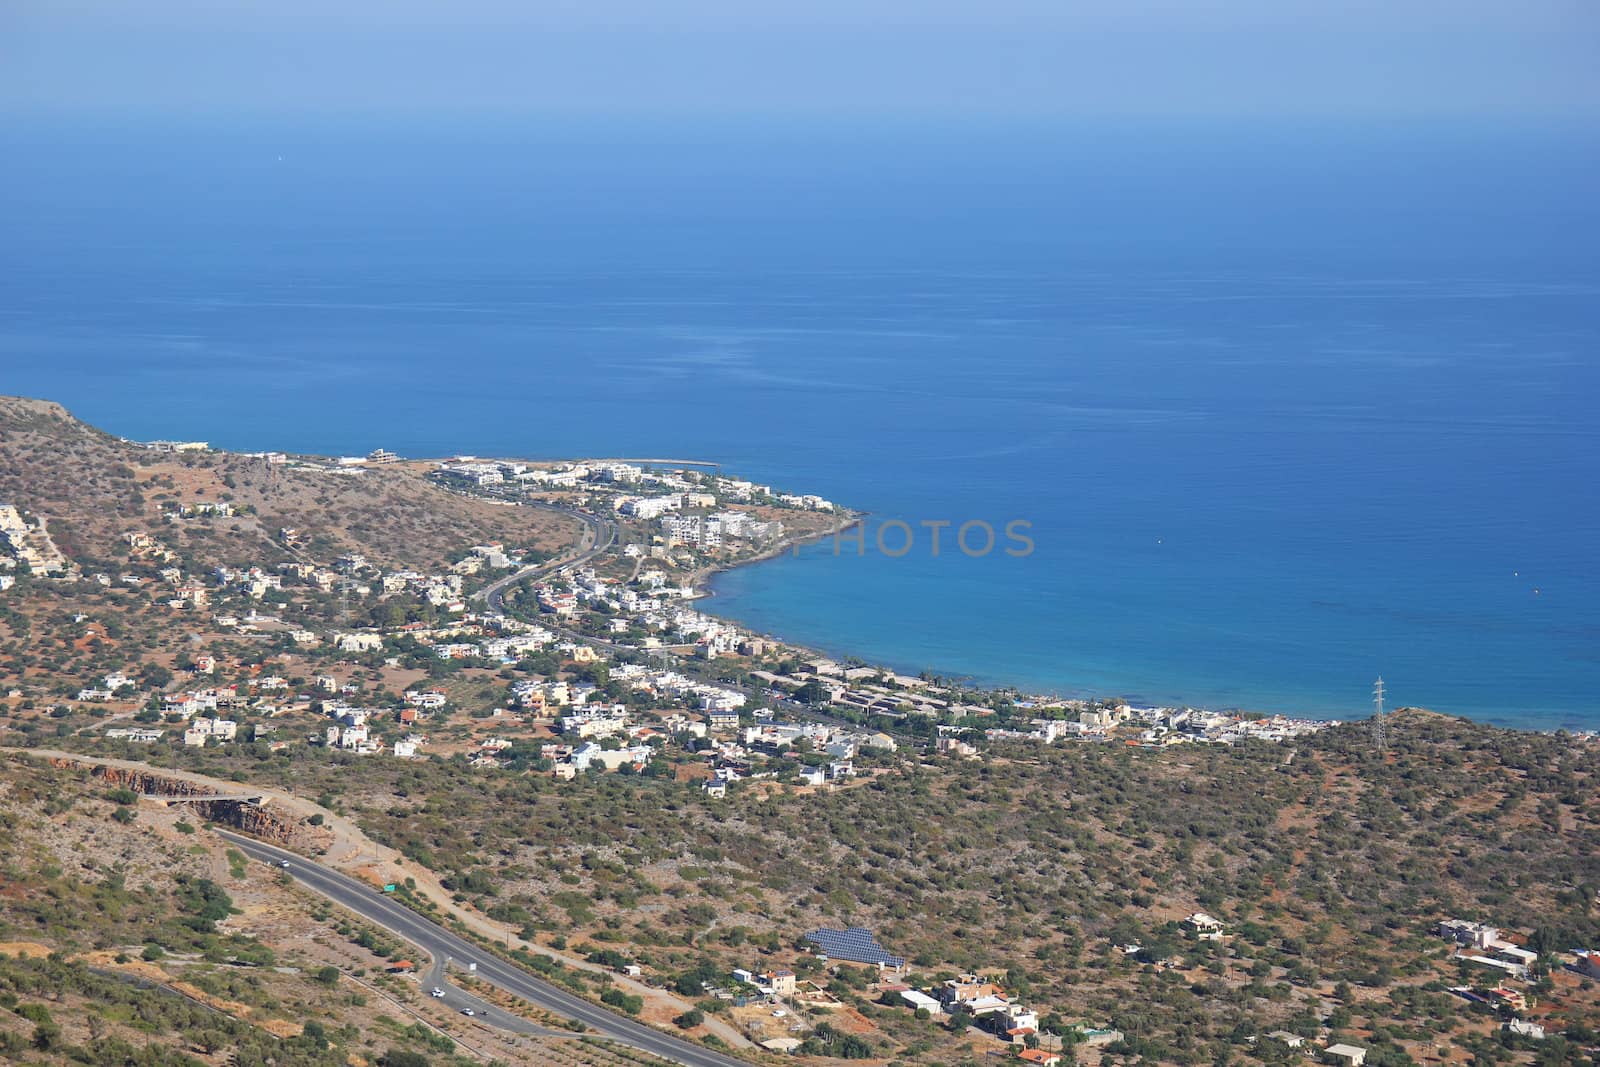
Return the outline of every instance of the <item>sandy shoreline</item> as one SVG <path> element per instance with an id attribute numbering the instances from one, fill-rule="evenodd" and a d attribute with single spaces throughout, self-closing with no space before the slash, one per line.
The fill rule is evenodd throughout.
<path id="1" fill-rule="evenodd" d="M 863 523 L 870 512 L 851 512 L 823 530 L 803 536 L 783 537 L 762 552 L 741 560 L 702 567 L 690 574 L 689 585 L 694 590 L 692 599 L 698 606 L 718 595 L 708 584 L 716 575 L 769 561 L 800 547 L 834 537 Z M 1281 715 L 1289 718 L 1313 721 L 1362 721 L 1364 716 L 1346 716 L 1331 712 L 1322 714 L 1288 713 L 1271 709 L 1255 709 L 1238 706 L 1203 709 L 1225 714 L 1242 714 L 1266 717 Z M 718 615 L 727 621 L 755 632 L 762 638 L 820 658 L 848 657 L 849 653 L 843 650 L 833 653 L 801 643 L 769 631 L 755 631 L 743 621 Z M 1523 732 L 1554 733 L 1559 729 L 1545 729 L 1487 721 L 1486 725 Z M 983 688 L 1012 689 L 1021 692 L 1021 688 L 1000 682 L 969 679 Z M 1069 699 L 1103 700 L 1103 695 L 1082 692 L 1066 694 Z M 1410 708 L 1432 714 L 1443 714 L 1423 708 Z M 1061 693 L 1051 693 L 1051 697 L 1062 697 Z"/>
<path id="2" fill-rule="evenodd" d="M 827 529 L 801 536 L 784 536 L 764 550 L 748 558 L 699 568 L 690 575 L 688 584 L 694 592 L 692 599 L 697 602 L 714 598 L 716 594 L 706 583 L 715 575 L 754 565 L 774 559 L 792 550 L 836 536 L 862 523 L 868 515 L 864 512 L 853 512 L 841 517 Z"/>

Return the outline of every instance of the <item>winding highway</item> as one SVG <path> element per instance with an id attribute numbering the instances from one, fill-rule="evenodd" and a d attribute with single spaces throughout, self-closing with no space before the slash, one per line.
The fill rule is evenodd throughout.
<path id="1" fill-rule="evenodd" d="M 503 613 L 503 592 L 512 585 L 530 577 L 541 578 L 551 573 L 584 563 L 610 549 L 618 543 L 619 531 L 615 522 L 574 509 L 541 502 L 524 502 L 522 506 L 533 507 L 576 519 L 583 523 L 585 532 L 574 554 L 525 567 L 493 582 L 474 595 L 482 599 L 489 610 L 498 613 Z"/>
<path id="2" fill-rule="evenodd" d="M 534 507 L 573 518 L 584 524 L 585 532 L 573 554 L 526 567 L 495 581 L 475 594 L 490 612 L 505 615 L 504 592 L 514 584 L 530 577 L 539 578 L 585 563 L 616 546 L 620 540 L 619 526 L 612 520 L 572 508 L 545 502 L 522 501 L 521 506 Z M 640 653 L 638 648 L 556 625 L 548 620 L 541 620 L 543 625 L 569 639 L 620 654 Z M 858 725 L 778 694 L 771 694 L 773 708 L 845 727 Z M 762 689 L 717 679 L 716 684 L 736 689 L 753 698 L 763 693 Z M 923 739 L 908 735 L 918 748 L 925 749 L 928 743 Z M 687 663 L 680 662 L 680 667 L 688 667 Z"/>
<path id="3" fill-rule="evenodd" d="M 418 948 L 434 961 L 424 983 L 445 990 L 444 1004 L 459 1011 L 470 1007 L 478 1021 L 514 1032 L 528 1034 L 552 1033 L 518 1016 L 511 1015 L 445 983 L 446 960 L 472 973 L 475 978 L 522 1000 L 581 1023 L 607 1038 L 686 1067 L 748 1067 L 746 1062 L 672 1036 L 590 1002 L 518 968 L 360 882 L 292 852 L 220 828 L 215 831 L 252 858 L 281 869 L 303 885 Z"/>
<path id="4" fill-rule="evenodd" d="M 505 616 L 504 592 L 514 584 L 531 577 L 542 578 L 589 561 L 615 547 L 620 541 L 620 531 L 616 521 L 573 508 L 542 501 L 520 501 L 519 506 L 538 508 L 578 520 L 585 526 L 585 532 L 571 554 L 525 567 L 495 581 L 472 595 L 483 602 L 489 612 Z M 714 678 L 715 684 L 738 690 L 750 698 L 765 695 L 770 697 L 774 709 L 804 716 L 841 727 L 853 727 L 859 725 L 777 693 L 769 693 L 762 688 Z M 641 649 L 560 626 L 541 618 L 541 624 L 566 638 L 619 654 L 640 654 Z M 924 738 L 906 732 L 903 739 L 925 752 L 931 744 Z M 695 674 L 702 673 L 680 657 L 679 667 Z M 456 489 L 449 489 L 461 495 L 471 495 Z"/>

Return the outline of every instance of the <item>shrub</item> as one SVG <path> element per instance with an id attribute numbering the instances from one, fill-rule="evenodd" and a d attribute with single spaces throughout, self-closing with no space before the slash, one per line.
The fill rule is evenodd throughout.
<path id="1" fill-rule="evenodd" d="M 390 1049 L 380 1057 L 380 1067 L 428 1067 L 428 1060 L 419 1053 L 405 1050 Z"/>
<path id="2" fill-rule="evenodd" d="M 621 990 L 613 987 L 606 990 L 601 994 L 601 1002 L 619 1008 L 629 1014 L 637 1015 L 643 1009 L 643 998 L 639 996 L 626 994 Z"/>

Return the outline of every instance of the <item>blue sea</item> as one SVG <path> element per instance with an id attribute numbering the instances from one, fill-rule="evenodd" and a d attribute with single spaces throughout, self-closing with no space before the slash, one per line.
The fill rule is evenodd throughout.
<path id="1" fill-rule="evenodd" d="M 226 447 L 348 453 L 671 456 L 720 461 L 730 471 L 871 512 L 863 553 L 849 540 L 719 576 L 710 609 L 835 654 L 1049 692 L 1335 716 L 1363 716 L 1380 673 L 1391 701 L 1532 728 L 1600 726 L 1600 428 L 1600 197 L 1600 138 L 1594 129 L 1297 123 L 976 125 L 830 123 L 448 122 L 12 122 L 0 136 L 0 391 L 56 398 L 81 417 L 130 438 L 201 438 Z M 1006 554 L 1013 521 L 1033 551 Z"/>

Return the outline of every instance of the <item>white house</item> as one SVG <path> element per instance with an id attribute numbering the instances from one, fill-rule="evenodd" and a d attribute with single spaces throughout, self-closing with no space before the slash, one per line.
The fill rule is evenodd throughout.
<path id="1" fill-rule="evenodd" d="M 699 691 L 701 709 L 705 711 L 735 711 L 748 701 L 744 693 L 732 690 L 708 687 Z"/>
<path id="2" fill-rule="evenodd" d="M 616 503 L 616 509 L 623 514 L 645 520 L 656 519 L 670 511 L 676 511 L 681 505 L 681 498 L 676 495 L 664 495 L 653 497 L 622 497 Z"/>
<path id="3" fill-rule="evenodd" d="M 587 742 L 574 751 L 569 763 L 579 771 L 585 771 L 593 766 L 598 765 L 609 771 L 613 771 L 626 764 L 646 765 L 654 752 L 648 745 L 614 750 L 605 750 L 592 742 Z"/>
<path id="4" fill-rule="evenodd" d="M 335 635 L 335 645 L 338 650 L 346 652 L 362 653 L 382 650 L 383 642 L 382 636 L 377 634 L 351 633 Z"/>
<path id="5" fill-rule="evenodd" d="M 1367 1050 L 1363 1048 L 1341 1043 L 1327 1046 L 1324 1050 L 1324 1059 L 1331 1063 L 1345 1065 L 1345 1067 L 1360 1067 L 1364 1062 Z"/>
<path id="6" fill-rule="evenodd" d="M 1497 928 L 1476 922 L 1454 919 L 1441 920 L 1434 930 L 1437 935 L 1462 945 L 1482 949 L 1494 948 L 1499 941 L 1500 932 Z"/>
<path id="7" fill-rule="evenodd" d="M 739 726 L 739 717 L 737 711 L 727 710 L 715 710 L 707 713 L 706 718 L 706 724 L 711 730 L 734 729 Z"/>
<path id="8" fill-rule="evenodd" d="M 119 739 L 137 743 L 154 743 L 160 740 L 165 731 L 161 729 L 129 728 L 116 728 L 106 731 L 104 736 L 110 739 Z"/>
<path id="9" fill-rule="evenodd" d="M 236 739 L 238 723 L 232 720 L 216 718 L 201 718 L 194 721 L 193 728 L 199 730 L 220 741 L 231 741 Z"/>
<path id="10" fill-rule="evenodd" d="M 1039 1017 L 1036 1011 L 1024 1007 L 1016 1003 L 1012 1003 L 1005 1009 L 1006 1023 L 1006 1029 L 1013 1034 L 1028 1031 L 1037 1032 L 1039 1025 Z"/>
<path id="11" fill-rule="evenodd" d="M 933 1016 L 943 1015 L 943 1005 L 935 998 L 927 994 L 914 989 L 908 989 L 900 992 L 900 996 L 913 1010 L 925 1009 Z"/>
<path id="12" fill-rule="evenodd" d="M 329 743 L 346 750 L 358 750 L 369 741 L 369 732 L 366 724 L 342 727 L 329 727 L 328 732 Z"/>

